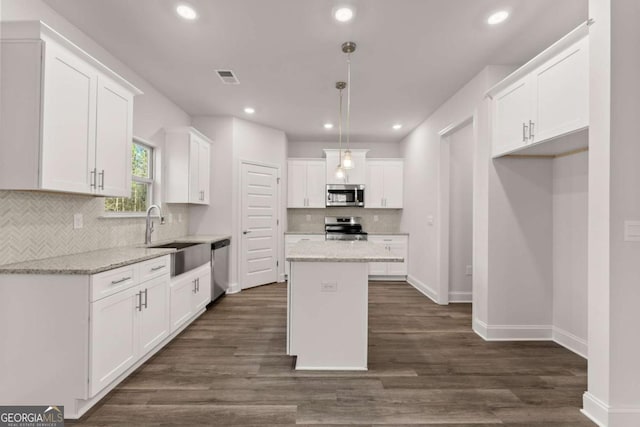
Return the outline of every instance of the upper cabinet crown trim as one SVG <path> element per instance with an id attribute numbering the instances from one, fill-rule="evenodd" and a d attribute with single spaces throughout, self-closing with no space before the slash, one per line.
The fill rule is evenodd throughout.
<path id="1" fill-rule="evenodd" d="M 589 19 L 580 25 L 546 49 L 529 61 L 506 77 L 487 91 L 485 95 L 492 99 L 497 94 L 510 85 L 516 82 L 532 72 L 541 65 L 560 53 L 565 49 L 581 39 L 587 36 L 589 32 L 589 27 L 596 21 Z"/>
<path id="2" fill-rule="evenodd" d="M 7 22 L 2 22 L 1 31 L 1 36 L 3 40 L 43 40 L 50 39 L 78 55 L 84 60 L 102 72 L 106 74 L 118 84 L 122 86 L 134 95 L 140 95 L 144 93 L 141 90 L 129 82 L 117 73 L 64 36 L 56 31 L 45 23 L 41 21 L 9 21 Z"/>
<path id="3" fill-rule="evenodd" d="M 186 126 L 179 127 L 175 127 L 165 128 L 164 130 L 166 134 L 179 133 L 183 134 L 187 133 L 191 133 L 202 139 L 209 144 L 213 143 L 212 139 L 207 136 L 194 127 Z"/>
<path id="4" fill-rule="evenodd" d="M 368 149 L 351 149 L 349 150 L 353 153 L 365 153 L 365 156 L 370 150 Z M 337 152 L 341 150 L 337 148 L 335 149 L 324 149 L 322 150 L 326 153 L 324 154 L 331 152 Z M 347 150 L 346 146 L 340 151 L 345 151 Z"/>

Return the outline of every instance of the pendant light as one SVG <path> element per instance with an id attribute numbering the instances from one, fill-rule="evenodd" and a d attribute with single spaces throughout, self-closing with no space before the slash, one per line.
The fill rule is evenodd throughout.
<path id="1" fill-rule="evenodd" d="M 339 118 L 338 122 L 339 136 L 339 163 L 336 168 L 335 173 L 335 177 L 338 179 L 345 179 L 345 171 L 343 166 L 342 155 L 342 110 L 343 100 L 342 102 L 344 88 L 347 86 L 347 83 L 340 81 L 336 83 L 336 87 L 339 91 Z"/>
<path id="2" fill-rule="evenodd" d="M 342 162 L 343 169 L 353 169 L 354 166 L 351 152 L 349 148 L 350 136 L 350 113 L 351 97 L 350 93 L 351 83 L 351 55 L 356 49 L 356 44 L 353 42 L 346 42 L 342 44 L 342 51 L 347 54 L 347 98 L 346 129 L 346 150 Z"/>

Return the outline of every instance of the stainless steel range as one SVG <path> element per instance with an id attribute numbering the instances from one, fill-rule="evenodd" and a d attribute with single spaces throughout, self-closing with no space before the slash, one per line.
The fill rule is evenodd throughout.
<path id="1" fill-rule="evenodd" d="M 360 217 L 325 217 L 325 240 L 367 240 L 367 233 L 362 228 Z"/>

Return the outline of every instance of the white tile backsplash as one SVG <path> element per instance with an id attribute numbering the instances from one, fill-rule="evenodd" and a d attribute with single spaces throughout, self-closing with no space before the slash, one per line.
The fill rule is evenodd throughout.
<path id="1" fill-rule="evenodd" d="M 122 246 L 144 244 L 145 218 L 103 218 L 104 198 L 96 197 L 38 192 L 0 191 L 0 264 L 10 263 Z M 173 222 L 161 226 L 156 223 L 153 240 L 163 240 L 188 235 L 188 205 L 172 205 L 164 204 L 162 207 L 165 218 L 172 216 Z M 83 228 L 74 230 L 74 213 L 83 215 Z M 178 223 L 178 216 L 182 217 L 183 221 Z"/>
<path id="2" fill-rule="evenodd" d="M 356 216 L 361 217 L 364 230 L 370 234 L 401 232 L 400 227 L 402 209 L 369 209 L 350 207 L 333 207 L 322 209 L 287 209 L 288 231 L 293 232 L 324 232 L 324 216 Z"/>

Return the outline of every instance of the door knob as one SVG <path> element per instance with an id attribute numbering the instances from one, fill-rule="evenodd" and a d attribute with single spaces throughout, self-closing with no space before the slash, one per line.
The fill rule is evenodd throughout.
<path id="1" fill-rule="evenodd" d="M 245 235 L 250 233 L 252 231 L 248 230 L 244 230 L 246 231 L 243 231 L 244 236 Z"/>

